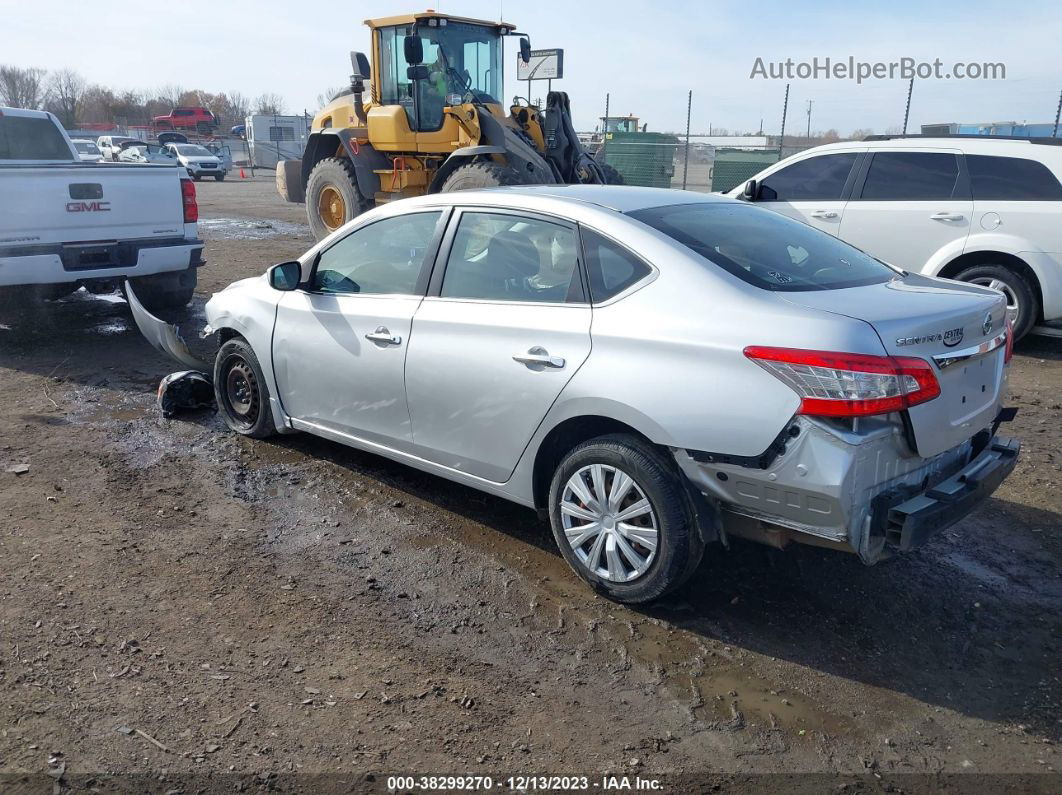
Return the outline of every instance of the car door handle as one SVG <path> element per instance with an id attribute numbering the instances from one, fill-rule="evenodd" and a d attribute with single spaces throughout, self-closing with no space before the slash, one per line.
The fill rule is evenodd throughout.
<path id="1" fill-rule="evenodd" d="M 540 346 L 536 346 L 529 349 L 526 354 L 518 354 L 513 356 L 512 359 L 517 362 L 529 366 L 539 366 L 558 369 L 565 367 L 565 359 L 558 357 L 554 357 L 549 355 L 548 351 Z"/>
<path id="2" fill-rule="evenodd" d="M 386 327 L 380 326 L 374 332 L 365 334 L 365 338 L 371 341 L 383 343 L 391 345 L 400 345 L 402 340 L 401 336 L 396 335 L 392 335 Z"/>
<path id="3" fill-rule="evenodd" d="M 936 212 L 929 217 L 933 220 L 944 221 L 960 221 L 964 220 L 964 215 L 959 213 L 945 212 Z"/>
<path id="4" fill-rule="evenodd" d="M 821 210 L 817 210 L 810 213 L 811 217 L 815 218 L 824 219 L 832 219 L 837 217 L 838 213 L 834 211 Z"/>

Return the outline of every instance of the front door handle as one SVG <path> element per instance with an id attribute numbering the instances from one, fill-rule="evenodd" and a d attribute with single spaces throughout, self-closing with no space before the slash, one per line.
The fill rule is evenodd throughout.
<path id="1" fill-rule="evenodd" d="M 938 212 L 931 215 L 929 219 L 940 221 L 960 221 L 964 220 L 964 215 L 959 213 L 945 212 Z"/>
<path id="2" fill-rule="evenodd" d="M 402 340 L 400 336 L 396 335 L 392 335 L 386 327 L 380 326 L 374 332 L 365 334 L 365 338 L 371 341 L 392 345 L 400 345 Z"/>
<path id="3" fill-rule="evenodd" d="M 565 367 L 565 360 L 560 357 L 554 357 L 550 356 L 547 350 L 540 346 L 534 346 L 528 350 L 526 354 L 518 354 L 513 356 L 512 359 L 517 362 L 529 366 L 539 366 L 545 368 L 550 368 L 559 369 Z"/>
<path id="4" fill-rule="evenodd" d="M 810 213 L 811 217 L 815 218 L 824 219 L 833 219 L 837 217 L 838 213 L 834 211 L 821 210 L 817 210 Z"/>

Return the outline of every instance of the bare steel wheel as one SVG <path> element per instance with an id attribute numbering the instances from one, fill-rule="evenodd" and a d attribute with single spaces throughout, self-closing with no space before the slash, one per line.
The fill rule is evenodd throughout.
<path id="1" fill-rule="evenodd" d="M 263 438 L 276 433 L 269 401 L 269 392 L 258 360 L 249 344 L 241 337 L 233 337 L 221 346 L 215 359 L 214 374 L 215 396 L 223 419 L 230 428 L 238 433 L 255 438 Z"/>
<path id="2" fill-rule="evenodd" d="M 596 575 L 611 582 L 628 582 L 638 578 L 648 570 L 655 556 L 658 543 L 658 527 L 655 513 L 643 490 L 631 476 L 616 467 L 603 464 L 593 464 L 580 469 L 570 477 L 563 491 L 560 508 L 564 532 L 573 551 L 580 562 Z"/>
<path id="3" fill-rule="evenodd" d="M 550 485 L 548 501 L 552 532 L 562 555 L 576 573 L 602 595 L 617 601 L 634 604 L 653 601 L 680 586 L 695 570 L 704 552 L 704 538 L 695 522 L 692 505 L 679 469 L 666 451 L 637 435 L 618 433 L 593 438 L 574 447 L 558 462 Z"/>
<path id="4" fill-rule="evenodd" d="M 333 231 L 343 225 L 346 221 L 346 205 L 344 199 L 339 190 L 334 186 L 328 185 L 321 190 L 318 202 L 318 210 L 320 218 L 329 231 Z"/>

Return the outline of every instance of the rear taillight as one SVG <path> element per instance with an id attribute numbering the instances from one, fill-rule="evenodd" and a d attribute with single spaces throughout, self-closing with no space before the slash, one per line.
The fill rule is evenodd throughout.
<path id="1" fill-rule="evenodd" d="M 1013 323 L 1011 315 L 1007 312 L 1005 327 L 1006 338 L 1004 362 L 1007 363 L 1011 360 L 1013 353 L 1014 338 Z"/>
<path id="2" fill-rule="evenodd" d="M 198 210 L 195 187 L 192 181 L 187 179 L 181 179 L 181 187 L 183 204 L 184 218 L 184 223 L 193 223 L 198 221 Z"/>
<path id="3" fill-rule="evenodd" d="M 924 359 L 757 346 L 749 346 L 743 351 L 747 357 L 774 375 L 795 391 L 801 397 L 800 414 L 836 417 L 852 417 L 882 414 L 902 410 L 933 399 L 940 394 L 940 387 L 932 366 Z"/>

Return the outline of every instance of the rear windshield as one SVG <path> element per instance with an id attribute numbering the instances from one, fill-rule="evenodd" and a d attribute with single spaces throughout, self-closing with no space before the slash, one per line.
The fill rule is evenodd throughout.
<path id="1" fill-rule="evenodd" d="M 846 288 L 886 282 L 898 277 L 898 273 L 881 262 L 828 234 L 774 212 L 743 203 L 720 202 L 672 205 L 635 211 L 629 215 L 672 238 L 716 265 L 747 282 L 763 289 L 774 291 L 807 291 Z"/>
<path id="2" fill-rule="evenodd" d="M 50 118 L 3 115 L 0 118 L 0 160 L 73 160 L 72 154 L 62 134 Z"/>

